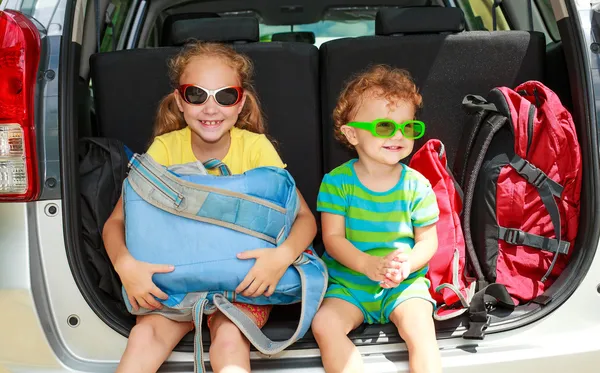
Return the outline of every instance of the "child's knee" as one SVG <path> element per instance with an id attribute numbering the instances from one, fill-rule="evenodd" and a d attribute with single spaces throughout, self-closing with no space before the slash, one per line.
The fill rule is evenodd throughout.
<path id="1" fill-rule="evenodd" d="M 331 336 L 336 336 L 341 333 L 345 335 L 351 332 L 352 326 L 342 320 L 339 315 L 333 310 L 325 307 L 320 309 L 319 310 L 313 319 L 311 326 L 312 333 L 317 338 Z"/>
<path id="2" fill-rule="evenodd" d="M 417 322 L 425 322 L 428 320 L 433 320 L 433 306 L 430 301 L 419 298 L 412 298 L 402 302 L 393 308 L 389 315 L 389 320 L 395 324 L 398 327 L 405 325 L 408 327 L 413 325 Z"/>
<path id="3" fill-rule="evenodd" d="M 435 338 L 435 329 L 434 322 L 432 318 L 420 317 L 412 322 L 397 327 L 401 333 L 401 335 L 405 341 L 409 343 L 413 341 L 426 340 L 428 341 Z"/>
<path id="4" fill-rule="evenodd" d="M 157 336 L 156 331 L 153 325 L 146 323 L 142 323 L 134 326 L 131 331 L 129 336 L 128 343 L 131 348 L 138 349 L 144 349 L 156 343 L 160 343 L 161 341 Z"/>
<path id="5" fill-rule="evenodd" d="M 320 309 L 315 315 L 311 324 L 311 328 L 313 335 L 318 336 L 325 334 L 327 327 L 327 314 L 326 310 L 322 309 Z"/>
<path id="6" fill-rule="evenodd" d="M 397 327 L 400 335 L 409 346 L 414 345 L 418 345 L 424 343 L 429 343 L 436 340 L 434 320 L 431 315 L 426 313 L 418 314 L 420 313 L 415 313 L 407 317 L 399 317 L 393 318 L 393 314 L 390 319 Z"/>
<path id="7" fill-rule="evenodd" d="M 229 353 L 234 353 L 238 352 L 242 349 L 249 350 L 250 345 L 248 341 L 236 325 L 231 322 L 224 322 L 219 324 L 217 329 L 213 332 L 213 337 L 210 348 L 210 353 L 224 354 Z"/>

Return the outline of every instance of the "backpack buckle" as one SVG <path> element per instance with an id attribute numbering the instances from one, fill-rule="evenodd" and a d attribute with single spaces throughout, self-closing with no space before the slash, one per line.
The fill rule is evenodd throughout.
<path id="1" fill-rule="evenodd" d="M 537 172 L 537 176 L 531 181 L 530 179 L 530 183 L 536 187 L 538 189 L 545 183 L 548 178 L 546 174 L 540 170 L 534 167 Z"/>
<path id="2" fill-rule="evenodd" d="M 470 321 L 468 330 L 461 337 L 465 339 L 470 339 L 483 340 L 485 336 L 485 331 L 489 326 L 491 321 L 491 317 L 487 316 L 485 322 L 479 321 Z"/>
<path id="3" fill-rule="evenodd" d="M 525 232 L 522 231 L 517 229 L 511 228 L 506 228 L 506 231 L 504 235 L 504 241 L 512 245 L 520 245 L 524 243 L 525 239 Z"/>
<path id="4" fill-rule="evenodd" d="M 547 181 L 548 177 L 545 173 L 535 166 L 528 161 L 519 157 L 521 159 L 511 161 L 511 166 L 523 177 L 531 184 L 538 189 Z"/>

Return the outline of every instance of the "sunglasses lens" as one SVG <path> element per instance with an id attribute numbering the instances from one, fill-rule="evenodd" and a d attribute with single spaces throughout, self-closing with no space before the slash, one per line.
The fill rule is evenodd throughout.
<path id="1" fill-rule="evenodd" d="M 423 135 L 424 130 L 424 126 L 421 123 L 417 122 L 410 122 L 405 125 L 403 132 L 404 137 L 411 139 L 419 138 L 419 137 Z"/>
<path id="2" fill-rule="evenodd" d="M 382 121 L 378 123 L 377 124 L 376 129 L 376 133 L 380 136 L 387 137 L 391 136 L 394 132 L 396 127 L 394 123 L 390 121 Z"/>
<path id="3" fill-rule="evenodd" d="M 238 102 L 239 97 L 239 93 L 237 89 L 233 88 L 227 88 L 218 92 L 215 97 L 217 102 L 221 105 L 226 106 L 232 105 Z"/>
<path id="4" fill-rule="evenodd" d="M 197 87 L 193 86 L 190 86 L 185 89 L 184 96 L 185 100 L 191 104 L 200 104 L 204 103 L 207 99 L 207 93 L 201 89 Z"/>

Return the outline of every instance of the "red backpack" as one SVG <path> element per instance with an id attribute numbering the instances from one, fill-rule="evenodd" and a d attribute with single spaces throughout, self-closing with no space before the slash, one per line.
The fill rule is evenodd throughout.
<path id="1" fill-rule="evenodd" d="M 463 102 L 464 109 L 473 114 L 473 126 L 462 138 L 455 164 L 455 175 L 465 191 L 463 222 L 469 269 L 477 280 L 477 291 L 470 304 L 470 329 L 463 337 L 481 339 L 489 321 L 487 312 L 490 296 L 498 301 L 496 305 L 511 307 L 533 301 L 544 305 L 550 300 L 544 293 L 566 266 L 572 253 L 579 222 L 580 194 L 582 176 L 580 148 L 572 118 L 555 93 L 536 80 L 520 84 L 515 90 L 504 87 L 493 89 L 486 99 L 472 95 L 466 96 Z"/>
<path id="2" fill-rule="evenodd" d="M 434 317 L 438 320 L 443 320 L 458 316 L 467 310 L 474 288 L 474 282 L 470 287 L 465 275 L 465 244 L 461 224 L 460 215 L 462 208 L 462 192 L 447 166 L 447 160 L 444 145 L 437 139 L 430 140 L 412 156 L 409 166 L 418 171 L 429 180 L 436 195 L 440 215 L 436 226 L 438 238 L 438 250 L 430 261 L 427 276 L 431 282 L 430 293 L 438 305 Z"/>

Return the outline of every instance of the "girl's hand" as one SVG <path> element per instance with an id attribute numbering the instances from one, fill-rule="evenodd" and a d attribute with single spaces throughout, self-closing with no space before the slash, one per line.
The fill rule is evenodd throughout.
<path id="1" fill-rule="evenodd" d="M 290 257 L 289 250 L 280 247 L 271 249 L 259 249 L 247 251 L 238 254 L 237 257 L 242 260 L 253 259 L 257 260 L 246 276 L 236 289 L 236 293 L 240 293 L 244 296 L 249 297 L 256 297 L 263 295 L 268 297 L 272 295 L 279 281 L 293 261 Z"/>
<path id="2" fill-rule="evenodd" d="M 162 304 L 153 297 L 166 300 L 169 296 L 159 289 L 152 281 L 152 275 L 155 273 L 167 273 L 174 270 L 174 266 L 168 265 L 153 264 L 136 260 L 129 254 L 115 264 L 115 268 L 127 293 L 129 301 L 135 311 L 141 307 L 153 310 L 162 308 Z"/>

